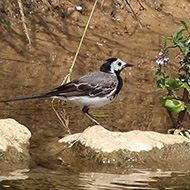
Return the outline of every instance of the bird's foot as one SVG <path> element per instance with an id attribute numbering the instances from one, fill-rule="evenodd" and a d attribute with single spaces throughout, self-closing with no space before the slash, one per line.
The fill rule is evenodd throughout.
<path id="1" fill-rule="evenodd" d="M 95 120 L 94 119 L 95 124 L 101 126 L 103 126 Z"/>
<path id="2" fill-rule="evenodd" d="M 91 120 L 97 125 L 101 126 L 101 124 L 96 121 L 88 112 L 89 108 L 86 106 L 84 106 L 82 110 L 83 114 L 86 116 Z"/>

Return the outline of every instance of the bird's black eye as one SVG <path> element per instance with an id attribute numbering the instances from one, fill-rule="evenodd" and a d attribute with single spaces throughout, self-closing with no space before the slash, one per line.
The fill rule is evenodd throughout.
<path id="1" fill-rule="evenodd" d="M 121 66 L 121 62 L 120 63 L 119 61 L 118 66 Z"/>

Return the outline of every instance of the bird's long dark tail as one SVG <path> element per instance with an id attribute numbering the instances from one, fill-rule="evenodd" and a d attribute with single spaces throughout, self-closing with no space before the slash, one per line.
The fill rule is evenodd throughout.
<path id="1" fill-rule="evenodd" d="M 4 103 L 9 102 L 16 101 L 25 100 L 32 99 L 43 98 L 52 97 L 50 95 L 46 94 L 40 94 L 40 95 L 26 96 L 27 97 L 16 98 L 4 100 L 0 100 L 0 102 L 6 102 Z"/>

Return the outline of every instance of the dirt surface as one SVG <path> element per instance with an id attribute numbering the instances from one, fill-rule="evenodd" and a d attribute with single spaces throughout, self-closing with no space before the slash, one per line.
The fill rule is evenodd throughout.
<path id="1" fill-rule="evenodd" d="M 130 1 L 131 6 L 136 14 L 138 21 L 134 19 L 128 6 L 121 0 L 98 2 L 83 43 L 72 74 L 72 79 L 99 69 L 102 63 L 107 59 L 113 57 L 117 57 L 135 66 L 133 68 L 124 70 L 121 74 L 124 81 L 124 85 L 121 92 L 114 102 L 109 105 L 96 109 L 91 109 L 97 112 L 102 112 L 110 117 L 96 119 L 106 128 L 113 131 L 127 131 L 135 129 L 144 130 L 151 130 L 164 133 L 171 127 L 171 122 L 166 111 L 161 105 L 159 100 L 163 92 L 155 92 L 156 85 L 153 76 L 156 64 L 155 61 L 161 47 L 163 41 L 160 35 L 170 35 L 181 25 L 180 20 L 186 21 L 189 14 L 190 4 L 188 0 L 155 1 L 147 0 L 141 2 L 142 6 L 136 1 Z M 60 1 L 53 0 L 49 1 L 43 0 L 36 1 L 24 0 L 23 4 L 26 22 L 33 47 L 30 48 L 22 26 L 21 18 L 17 2 L 12 0 L 9 1 L 3 0 L 0 3 L 0 18 L 1 22 L 0 29 L 1 33 L 0 44 L 0 98 L 4 99 L 42 93 L 59 86 L 68 72 L 72 62 L 85 26 L 91 11 L 94 1 L 82 1 L 78 0 Z M 37 100 L 9 103 L 9 105 L 3 104 L 0 105 L 0 118 L 13 118 L 28 127 L 32 133 L 31 148 L 31 154 L 37 159 L 42 152 L 47 143 L 61 137 L 67 132 L 61 124 L 51 108 L 51 100 Z M 81 132 L 92 122 L 82 115 L 80 107 L 69 103 L 64 105 L 70 120 L 69 126 L 72 133 Z M 173 51 L 170 55 L 171 59 L 169 68 L 179 69 L 179 59 L 176 57 L 178 52 Z M 186 118 L 185 124 L 188 129 L 189 118 Z M 81 6 L 82 10 L 77 10 L 76 6 Z"/>

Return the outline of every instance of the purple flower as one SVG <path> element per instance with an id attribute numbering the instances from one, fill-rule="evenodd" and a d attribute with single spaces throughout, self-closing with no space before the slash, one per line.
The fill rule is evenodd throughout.
<path id="1" fill-rule="evenodd" d="M 165 56 L 164 58 L 158 58 L 156 61 L 157 64 L 160 65 L 167 65 L 167 64 L 169 61 L 169 57 Z M 161 53 L 160 51 L 159 55 Z"/>
<path id="2" fill-rule="evenodd" d="M 169 61 L 169 57 L 165 56 L 164 59 L 165 62 L 168 62 Z"/>
<path id="3" fill-rule="evenodd" d="M 164 59 L 159 59 L 159 57 L 156 61 L 157 64 L 160 65 L 164 65 L 165 63 Z"/>
<path id="4" fill-rule="evenodd" d="M 162 50 L 160 53 L 159 51 L 159 55 L 162 56 L 163 54 Z"/>

